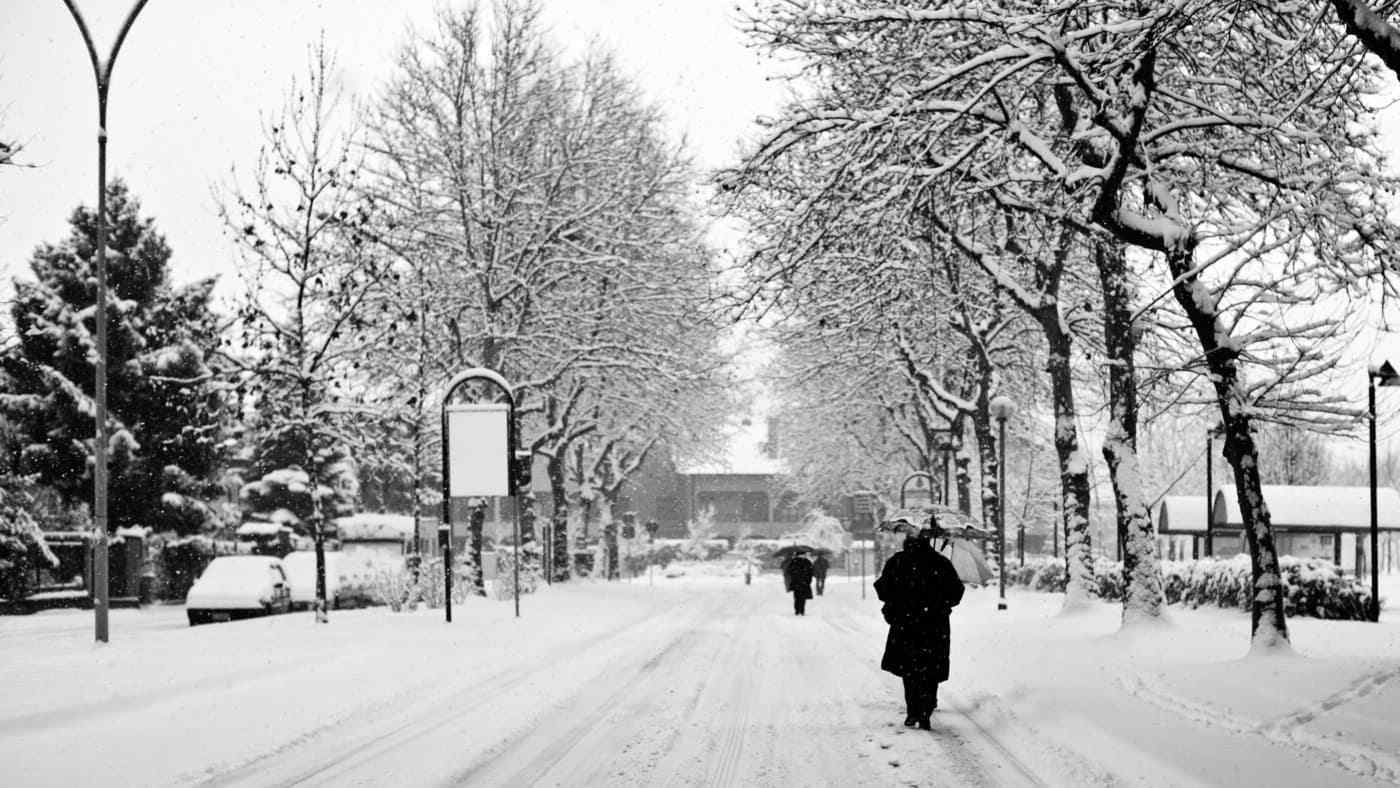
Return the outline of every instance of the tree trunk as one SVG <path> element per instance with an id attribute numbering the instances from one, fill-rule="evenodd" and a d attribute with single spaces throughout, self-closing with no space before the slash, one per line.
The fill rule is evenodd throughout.
<path id="1" fill-rule="evenodd" d="M 486 509 L 487 505 L 485 499 L 476 499 L 476 503 L 471 508 L 469 524 L 469 535 L 468 554 L 475 569 L 472 585 L 472 592 L 478 596 L 485 596 L 484 581 L 483 552 L 483 527 L 486 515 Z"/>
<path id="2" fill-rule="evenodd" d="M 1269 511 L 1263 499 L 1257 450 L 1245 404 L 1247 400 L 1239 377 L 1238 351 L 1233 345 L 1220 342 L 1228 333 L 1218 322 L 1214 298 L 1193 271 L 1194 255 L 1192 246 L 1181 244 L 1168 249 L 1166 257 L 1170 271 L 1176 281 L 1173 287 L 1174 294 L 1197 334 L 1215 390 L 1225 434 L 1224 454 L 1233 469 L 1239 507 L 1251 559 L 1253 593 L 1251 602 L 1252 650 L 1290 649 L 1284 612 L 1281 575 Z"/>
<path id="3" fill-rule="evenodd" d="M 1088 477 L 1088 462 L 1081 449 L 1078 439 L 1070 359 L 1071 337 L 1063 328 L 1057 306 L 1052 313 L 1037 315 L 1046 335 L 1049 348 L 1047 370 L 1051 381 L 1054 415 L 1054 439 L 1061 476 L 1062 508 L 1066 538 L 1067 576 L 1065 610 L 1081 609 L 1094 595 L 1093 562 L 1089 529 L 1090 487 Z"/>
<path id="4" fill-rule="evenodd" d="M 619 579 L 619 556 L 620 552 L 618 524 L 614 520 L 612 514 L 612 500 L 604 496 L 600 496 L 600 518 L 603 528 L 603 539 L 606 557 L 606 578 L 610 580 Z"/>
<path id="5" fill-rule="evenodd" d="M 1125 593 L 1121 621 L 1126 626 L 1142 620 L 1160 618 L 1165 600 L 1154 529 L 1143 492 L 1137 445 L 1138 406 L 1134 363 L 1135 341 L 1132 324 L 1131 296 L 1125 255 L 1121 244 L 1102 242 L 1096 245 L 1095 254 L 1104 296 L 1104 334 L 1107 353 L 1110 415 L 1102 451 L 1108 465 L 1115 496 L 1118 527 L 1122 540 Z"/>
<path id="6" fill-rule="evenodd" d="M 569 581 L 571 574 L 571 552 L 568 536 L 568 512 L 565 473 L 564 450 L 561 446 L 549 459 L 547 465 L 547 472 L 551 488 L 551 556 L 552 580 L 557 581 Z"/>
<path id="7" fill-rule="evenodd" d="M 972 515 L 972 488 L 970 468 L 971 459 L 965 452 L 964 448 L 960 447 L 954 457 L 954 483 L 956 490 L 958 510 L 968 516 Z"/>
<path id="8" fill-rule="evenodd" d="M 974 434 L 977 442 L 981 484 L 980 499 L 983 526 L 993 534 L 997 532 L 998 523 L 999 501 L 997 483 L 999 469 L 996 442 L 991 426 L 985 403 L 980 403 L 981 411 L 973 419 Z M 998 567 L 1002 566 L 1000 558 L 1000 544 L 993 539 L 988 545 L 988 558 L 994 560 Z"/>

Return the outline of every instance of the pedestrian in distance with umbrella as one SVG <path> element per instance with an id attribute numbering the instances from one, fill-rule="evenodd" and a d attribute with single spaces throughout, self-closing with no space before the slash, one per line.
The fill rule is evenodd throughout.
<path id="1" fill-rule="evenodd" d="M 797 551 L 788 562 L 785 571 L 785 576 L 787 583 L 787 590 L 793 594 L 795 616 L 804 616 L 806 601 L 813 597 L 811 584 L 813 577 L 813 563 L 808 559 L 806 551 Z"/>
<path id="2" fill-rule="evenodd" d="M 948 679 L 951 633 L 949 619 L 951 608 L 960 603 L 964 590 L 963 584 L 949 559 L 935 550 L 931 543 L 938 525 L 930 514 L 927 524 L 916 523 L 910 516 L 901 516 L 882 526 L 905 535 L 904 548 L 887 561 L 874 585 L 878 598 L 883 602 L 882 613 L 890 628 L 881 664 L 882 669 L 902 678 L 906 705 L 905 726 L 931 730 L 931 713 L 937 708 L 937 686 Z"/>

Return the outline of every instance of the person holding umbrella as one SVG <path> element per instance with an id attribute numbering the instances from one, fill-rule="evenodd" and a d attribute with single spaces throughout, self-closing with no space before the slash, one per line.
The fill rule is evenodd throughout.
<path id="1" fill-rule="evenodd" d="M 900 515 L 882 526 L 905 535 L 904 548 L 887 561 L 874 585 L 878 598 L 883 602 L 882 613 L 890 627 L 880 668 L 902 678 L 906 705 L 905 726 L 931 730 L 931 713 L 937 708 L 937 685 L 948 679 L 951 635 L 949 619 L 951 608 L 960 603 L 964 590 L 963 584 L 949 559 L 935 550 L 930 542 L 938 527 L 935 519 L 930 513 L 928 525 L 920 526 L 910 515 Z"/>
<path id="2" fill-rule="evenodd" d="M 800 616 L 805 616 L 805 605 L 807 600 L 813 597 L 811 584 L 813 577 L 813 564 L 807 557 L 805 548 L 798 548 L 787 563 L 784 570 L 787 590 L 792 593 L 794 602 L 794 614 Z"/>

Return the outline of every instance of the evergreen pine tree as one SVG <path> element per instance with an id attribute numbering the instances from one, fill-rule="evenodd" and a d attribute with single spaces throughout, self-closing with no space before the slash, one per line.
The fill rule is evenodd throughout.
<path id="1" fill-rule="evenodd" d="M 108 190 L 108 403 L 111 422 L 109 508 L 112 528 L 141 525 L 190 533 L 205 524 L 207 510 L 197 499 L 218 492 L 207 483 L 216 461 L 222 405 L 208 360 L 219 343 L 219 329 L 209 307 L 212 277 L 175 289 L 167 279 L 171 250 L 150 219 L 139 216 L 139 204 L 122 181 L 113 181 Z M 70 504 L 91 497 L 94 423 L 96 213 L 81 206 L 70 217 L 71 233 L 62 243 L 40 245 L 29 262 L 34 281 L 16 280 L 12 315 L 17 340 L 0 354 L 0 363 L 13 380 L 8 392 L 0 394 L 0 414 L 11 421 L 20 438 L 19 470 L 54 488 Z"/>

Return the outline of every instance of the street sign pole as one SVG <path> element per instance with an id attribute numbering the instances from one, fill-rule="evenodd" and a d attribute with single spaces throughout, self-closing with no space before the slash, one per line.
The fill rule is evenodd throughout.
<path id="1" fill-rule="evenodd" d="M 446 621 L 451 623 L 451 501 L 452 497 L 514 497 L 515 558 L 513 571 L 515 615 L 519 618 L 519 564 L 522 557 L 520 516 L 521 492 L 528 492 L 530 476 L 530 452 L 517 452 L 515 400 L 510 386 L 498 372 L 484 368 L 471 368 L 460 373 L 448 383 L 442 402 L 442 471 L 443 483 L 442 520 L 446 533 L 444 556 Z M 460 390 L 468 392 L 470 401 L 453 403 Z"/>

